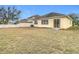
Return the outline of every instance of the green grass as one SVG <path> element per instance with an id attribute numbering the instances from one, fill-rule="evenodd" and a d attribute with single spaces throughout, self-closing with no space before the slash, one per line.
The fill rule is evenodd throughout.
<path id="1" fill-rule="evenodd" d="M 62 30 L 56 31 L 52 29 L 42 28 L 10 28 L 6 29 L 0 29 L 0 53 L 9 53 L 7 54 L 12 53 L 10 54 L 17 53 L 15 54 L 23 53 L 21 54 L 28 53 L 44 53 L 42 54 L 47 53 L 79 53 L 79 30 L 73 30 L 75 31 L 71 30 Z"/>

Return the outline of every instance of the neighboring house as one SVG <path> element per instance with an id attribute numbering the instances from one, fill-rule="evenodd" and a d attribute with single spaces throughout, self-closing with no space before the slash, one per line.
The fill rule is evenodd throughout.
<path id="1" fill-rule="evenodd" d="M 26 23 L 24 20 L 25 25 L 27 25 L 28 21 L 30 21 L 32 22 L 28 24 L 31 24 L 28 26 L 37 27 L 42 27 L 53 28 L 66 29 L 72 26 L 72 18 L 63 14 L 57 13 L 51 13 L 41 16 L 39 16 L 35 15 L 37 16 L 33 16 L 29 18 L 28 19 Z M 22 23 L 22 22 L 21 21 L 21 23 Z"/>
<path id="2" fill-rule="evenodd" d="M 32 27 L 34 26 L 33 21 L 33 19 L 37 18 L 39 15 L 36 15 L 29 17 L 26 19 L 22 19 L 19 23 L 21 26 Z"/>
<path id="3" fill-rule="evenodd" d="M 31 27 L 32 23 L 32 21 L 28 21 L 27 19 L 24 19 L 20 21 L 19 24 L 21 27 Z"/>

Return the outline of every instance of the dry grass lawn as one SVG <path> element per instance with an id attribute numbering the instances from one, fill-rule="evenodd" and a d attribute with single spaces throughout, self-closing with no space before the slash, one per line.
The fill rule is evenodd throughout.
<path id="1" fill-rule="evenodd" d="M 56 31 L 52 29 L 42 28 L 9 28 L 7 29 L 0 29 L 0 53 L 12 53 L 10 54 L 17 53 L 15 54 L 23 53 L 21 54 L 28 53 L 44 53 L 42 54 L 47 53 L 79 53 L 79 30 L 64 30 Z"/>

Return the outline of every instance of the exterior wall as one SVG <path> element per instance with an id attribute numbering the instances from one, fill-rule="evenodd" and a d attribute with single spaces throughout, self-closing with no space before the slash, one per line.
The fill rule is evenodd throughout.
<path id="1" fill-rule="evenodd" d="M 20 27 L 30 27 L 31 23 L 21 23 L 17 24 L 2 24 L 1 23 L 0 28 L 9 28 Z"/>
<path id="2" fill-rule="evenodd" d="M 38 24 L 34 24 L 34 20 L 33 23 L 36 28 L 37 27 L 45 27 L 52 28 L 53 26 L 53 19 L 48 19 L 48 24 L 41 24 L 41 20 L 37 20 L 38 22 Z"/>
<path id="3" fill-rule="evenodd" d="M 37 27 L 43 27 L 54 28 L 54 19 L 60 19 L 60 29 L 66 29 L 72 26 L 72 21 L 69 19 L 65 17 L 64 18 L 60 18 L 48 19 L 48 24 L 43 25 L 45 24 L 41 24 L 41 20 L 37 20 L 38 22 L 38 24 L 34 24 L 34 20 L 33 23 L 36 28 Z"/>
<path id="4" fill-rule="evenodd" d="M 62 29 L 66 29 L 72 26 L 72 20 L 71 20 L 67 18 L 61 18 L 60 23 L 60 28 Z"/>
<path id="5" fill-rule="evenodd" d="M 32 23 L 21 23 L 17 24 L 17 26 L 22 27 L 30 27 Z"/>

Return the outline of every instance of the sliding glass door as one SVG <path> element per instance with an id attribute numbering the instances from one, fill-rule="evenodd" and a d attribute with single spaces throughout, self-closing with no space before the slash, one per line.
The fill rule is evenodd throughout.
<path id="1" fill-rule="evenodd" d="M 54 28 L 60 28 L 60 19 L 54 19 Z"/>

